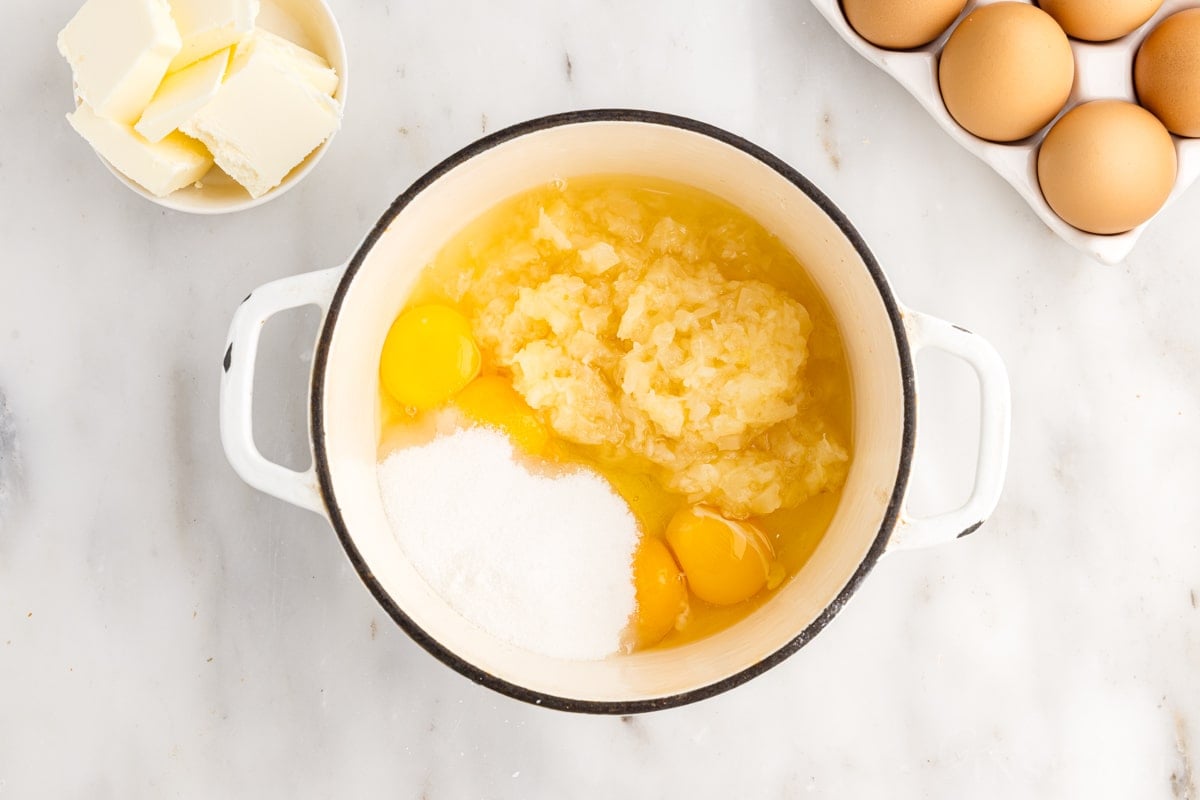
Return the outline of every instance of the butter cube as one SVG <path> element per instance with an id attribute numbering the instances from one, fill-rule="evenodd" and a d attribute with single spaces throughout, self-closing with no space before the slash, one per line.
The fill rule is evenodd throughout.
<path id="1" fill-rule="evenodd" d="M 183 69 L 167 75 L 134 128 L 139 133 L 151 142 L 159 142 L 190 119 L 215 96 L 223 81 L 232 51 L 232 47 L 206 57 Z"/>
<path id="2" fill-rule="evenodd" d="M 323 57 L 288 40 L 260 28 L 239 43 L 235 51 L 230 69 L 231 73 L 236 72 L 256 54 L 268 55 L 277 59 L 281 66 L 303 78 L 321 93 L 334 95 L 340 81 L 337 73 Z"/>
<path id="3" fill-rule="evenodd" d="M 170 0 L 171 11 L 182 39 L 182 47 L 170 64 L 171 72 L 180 69 L 200 59 L 236 44 L 252 32 L 260 9 L 260 0 Z"/>
<path id="4" fill-rule="evenodd" d="M 124 123 L 134 123 L 149 102 L 173 59 L 181 51 L 182 43 L 166 0 L 88 0 L 58 35 L 58 49 L 72 67 L 78 96 L 99 115 Z"/>
<path id="5" fill-rule="evenodd" d="M 212 158 L 199 143 L 179 133 L 173 133 L 157 143 L 149 142 L 126 124 L 98 116 L 90 106 L 83 104 L 67 117 L 73 128 L 90 143 L 97 153 L 123 174 L 157 196 L 162 197 L 201 179 L 213 165 Z"/>
<path id="6" fill-rule="evenodd" d="M 313 88 L 307 81 L 282 67 L 275 58 L 260 53 L 251 57 L 225 81 L 214 99 L 181 128 L 183 132 L 203 142 L 221 168 L 257 198 L 279 185 L 290 172 L 336 131 L 340 124 L 341 108 L 337 101 Z"/>

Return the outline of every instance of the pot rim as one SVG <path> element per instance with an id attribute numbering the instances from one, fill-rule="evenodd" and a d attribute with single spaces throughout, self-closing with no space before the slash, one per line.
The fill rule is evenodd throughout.
<path id="1" fill-rule="evenodd" d="M 391 618 L 420 646 L 444 664 L 478 684 L 518 700 L 562 711 L 614 715 L 628 715 L 683 706 L 727 692 L 777 665 L 804 646 L 834 618 L 882 556 L 898 520 L 912 466 L 915 443 L 915 380 L 911 352 L 905 331 L 902 312 L 879 265 L 858 232 L 838 207 L 806 177 L 774 154 L 726 130 L 689 118 L 661 112 L 630 109 L 592 109 L 548 115 L 507 127 L 478 140 L 451 155 L 420 177 L 391 204 L 354 254 L 340 280 L 323 323 L 315 353 L 310 398 L 310 420 L 314 468 L 330 522 L 359 577 Z M 487 672 L 459 657 L 416 623 L 392 600 L 356 547 L 343 518 L 333 486 L 325 440 L 324 415 L 325 376 L 332 338 L 348 288 L 372 249 L 392 222 L 417 196 L 451 170 L 502 143 L 551 128 L 598 122 L 621 122 L 672 127 L 702 135 L 738 149 L 774 170 L 810 198 L 836 225 L 857 251 L 875 284 L 891 322 L 899 355 L 904 403 L 902 441 L 897 475 L 882 524 L 867 554 L 841 591 L 819 616 L 782 647 L 760 661 L 728 677 L 696 689 L 664 697 L 629 701 L 592 701 L 554 695 L 526 688 Z"/>

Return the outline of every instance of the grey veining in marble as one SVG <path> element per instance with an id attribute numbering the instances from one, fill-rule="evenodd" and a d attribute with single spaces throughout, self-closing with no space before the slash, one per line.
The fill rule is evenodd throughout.
<path id="1" fill-rule="evenodd" d="M 5 394 L 0 389 L 0 521 L 4 520 L 10 509 L 23 495 L 23 473 L 22 458 L 15 420 L 9 408 Z"/>
<path id="2" fill-rule="evenodd" d="M 118 185 L 67 127 L 71 77 L 53 42 L 78 0 L 9 0 L 0 11 L 2 145 L 0 161 L 0 577 L 0 798 L 324 797 L 509 798 L 581 796 L 1200 799 L 1200 330 L 1197 326 L 1200 189 L 1188 194 L 1157 221 L 1124 266 L 1100 268 L 1055 238 L 1001 179 L 950 141 L 905 92 L 856 56 L 802 0 L 660 2 L 331 0 L 350 49 L 353 77 L 344 127 L 327 158 L 299 189 L 274 203 L 230 218 L 196 218 L 159 210 Z M 906 303 L 981 332 L 1006 356 L 1015 393 L 1012 465 L 1002 506 L 978 534 L 940 548 L 886 557 L 832 625 L 796 656 L 740 689 L 699 705 L 632 719 L 578 717 L 525 706 L 470 684 L 410 643 L 368 596 L 324 520 L 251 491 L 227 467 L 217 435 L 216 391 L 227 323 L 242 297 L 267 280 L 342 263 L 387 204 L 422 172 L 483 133 L 544 113 L 595 106 L 635 106 L 686 114 L 728 128 L 779 154 L 821 186 L 858 226 Z M 965 493 L 972 456 L 975 388 L 960 364 L 932 358 L 921 362 L 922 418 L 914 502 L 928 512 L 948 507 Z M 304 462 L 304 398 L 314 320 L 299 314 L 267 328 L 256 418 L 263 448 L 282 461 Z"/>

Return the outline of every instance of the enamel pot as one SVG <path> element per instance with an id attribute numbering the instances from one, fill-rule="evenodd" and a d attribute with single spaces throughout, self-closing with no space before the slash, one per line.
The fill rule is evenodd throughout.
<path id="1" fill-rule="evenodd" d="M 589 111 L 542 118 L 498 132 L 466 148 L 431 170 L 390 206 L 347 265 L 272 282 L 254 291 L 233 316 L 220 395 L 222 441 L 230 462 L 247 484 L 328 518 L 364 584 L 396 623 L 435 657 L 469 678 L 515 698 L 558 709 L 623 715 L 676 706 L 721 693 L 760 674 L 798 650 L 828 624 L 886 552 L 949 541 L 976 530 L 998 503 L 1007 460 L 1010 412 L 1008 376 L 997 352 L 976 334 L 904 307 L 896 300 L 876 260 L 847 219 L 815 186 L 778 158 L 729 133 L 688 119 L 635 111 Z M 853 388 L 854 457 L 839 507 L 826 534 L 805 566 L 757 610 L 740 622 L 700 642 L 591 662 L 564 661 L 520 650 L 471 625 L 434 593 L 406 559 L 386 520 L 376 475 L 378 364 L 384 338 L 423 268 L 467 221 L 514 194 L 562 178 L 605 173 L 647 175 L 689 184 L 724 198 L 756 218 L 794 253 L 827 299 L 843 336 Z M 915 447 L 917 400 L 913 356 L 924 348 L 939 348 L 969 363 L 979 380 L 981 404 L 978 461 L 973 488 L 964 506 L 926 519 L 908 515 L 905 500 Z M 312 369 L 309 401 L 312 468 L 295 472 L 266 460 L 254 446 L 251 417 L 253 372 L 260 331 L 271 315 L 308 304 L 324 311 Z"/>

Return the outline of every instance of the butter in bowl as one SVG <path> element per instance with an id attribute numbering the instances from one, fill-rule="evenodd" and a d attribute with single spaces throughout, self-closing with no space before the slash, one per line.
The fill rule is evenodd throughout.
<path id="1" fill-rule="evenodd" d="M 335 20 L 321 0 L 87 0 L 58 36 L 58 49 L 73 69 L 77 108 L 66 118 L 118 177 L 140 194 L 164 206 L 194 213 L 222 213 L 252 207 L 282 194 L 309 173 L 340 126 L 346 84 L 344 47 Z"/>

